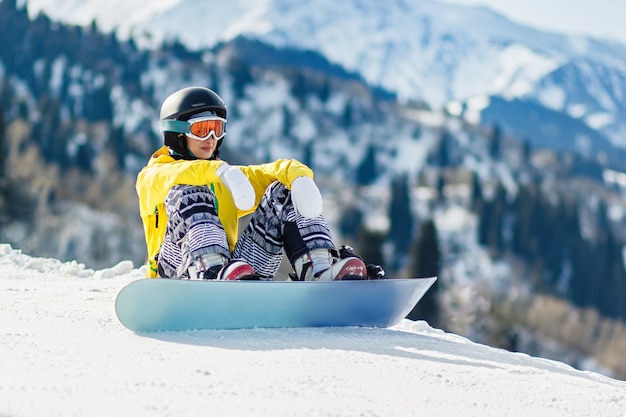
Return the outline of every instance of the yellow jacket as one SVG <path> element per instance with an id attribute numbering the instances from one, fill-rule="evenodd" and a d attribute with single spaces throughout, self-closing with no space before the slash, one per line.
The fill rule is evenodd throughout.
<path id="1" fill-rule="evenodd" d="M 165 236 L 167 218 L 164 201 L 171 186 L 182 184 L 193 185 L 208 185 L 215 193 L 218 215 L 226 233 L 231 253 L 236 243 L 238 234 L 238 219 L 254 211 L 258 205 L 266 189 L 271 183 L 278 181 L 290 188 L 293 180 L 301 176 L 313 177 L 312 170 L 298 161 L 281 159 L 271 163 L 246 166 L 238 166 L 246 176 L 254 188 L 256 197 L 254 207 L 247 211 L 240 210 L 236 207 L 230 192 L 215 173 L 217 169 L 225 161 L 213 160 L 177 160 L 169 155 L 168 148 L 164 146 L 154 153 L 146 166 L 139 172 L 136 183 L 136 189 L 139 197 L 140 213 L 143 223 L 148 252 L 147 277 L 157 278 L 157 266 L 156 259 Z"/>

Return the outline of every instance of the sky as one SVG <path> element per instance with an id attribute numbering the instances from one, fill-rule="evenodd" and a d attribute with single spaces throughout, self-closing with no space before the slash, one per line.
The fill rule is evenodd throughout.
<path id="1" fill-rule="evenodd" d="M 623 21 L 626 14 L 626 2 L 613 0 L 476 0 L 441 0 L 442 2 L 469 5 L 485 5 L 515 21 L 533 26 L 537 28 L 555 31 L 588 35 L 616 40 L 626 43 L 626 26 Z"/>
<path id="2" fill-rule="evenodd" d="M 122 416 L 145 417 L 206 415 L 225 416 L 378 416 L 393 417 L 430 416 L 567 417 L 592 416 L 619 417 L 626 409 L 626 383 L 591 371 L 579 371 L 561 362 L 510 352 L 475 343 L 458 335 L 433 328 L 423 321 L 403 320 L 391 328 L 365 328 L 349 327 L 189 331 L 136 334 L 122 326 L 115 316 L 114 304 L 117 293 L 127 284 L 144 276 L 144 271 L 127 260 L 107 269 L 93 271 L 75 262 L 63 263 L 55 259 L 31 257 L 4 244 L 0 249 L 0 416 L 28 417 L 83 416 Z"/>

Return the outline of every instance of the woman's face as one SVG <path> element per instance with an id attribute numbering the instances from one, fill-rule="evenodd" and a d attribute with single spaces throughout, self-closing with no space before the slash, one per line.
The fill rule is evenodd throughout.
<path id="1" fill-rule="evenodd" d="M 207 139 L 202 141 L 191 138 L 186 136 L 187 145 L 190 152 L 199 159 L 210 159 L 214 152 L 217 144 L 217 140 L 212 136 Z"/>

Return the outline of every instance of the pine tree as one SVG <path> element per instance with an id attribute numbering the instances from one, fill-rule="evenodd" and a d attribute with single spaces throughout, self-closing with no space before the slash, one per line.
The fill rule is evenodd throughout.
<path id="1" fill-rule="evenodd" d="M 539 253 L 538 231 L 541 230 L 540 213 L 541 211 L 540 194 L 538 187 L 534 185 L 529 187 L 522 187 L 518 192 L 513 206 L 514 216 L 512 248 L 515 253 L 525 258 L 530 262 L 536 259 Z"/>
<path id="2" fill-rule="evenodd" d="M 411 276 L 417 278 L 439 276 L 439 270 L 441 255 L 439 247 L 438 235 L 435 223 L 431 220 L 424 221 L 420 228 L 420 235 L 413 252 L 413 260 L 411 270 Z M 438 279 L 420 301 L 406 317 L 412 320 L 425 320 L 431 325 L 438 326 L 440 314 L 437 299 L 440 286 Z"/>
<path id="3" fill-rule="evenodd" d="M 603 315 L 614 318 L 624 318 L 624 304 L 626 293 L 624 278 L 624 270 L 623 263 L 622 248 L 616 240 L 612 232 L 608 229 L 607 236 L 602 244 L 602 268 L 597 275 L 597 279 L 593 280 L 598 288 L 598 298 L 594 304 Z"/>
<path id="4" fill-rule="evenodd" d="M 481 207 L 479 212 L 478 235 L 477 239 L 479 244 L 483 246 L 487 246 L 489 242 L 490 229 L 491 225 L 490 219 L 493 208 L 493 206 L 490 201 L 486 201 Z"/>
<path id="5" fill-rule="evenodd" d="M 451 140 L 450 133 L 446 130 L 444 130 L 441 135 L 438 145 L 435 152 L 434 159 L 434 163 L 439 167 L 445 168 L 451 165 L 450 149 Z"/>
<path id="6" fill-rule="evenodd" d="M 446 179 L 444 173 L 440 172 L 437 178 L 436 188 L 437 192 L 437 198 L 439 201 L 443 201 L 445 197 L 444 191 L 445 189 L 446 183 Z"/>
<path id="7" fill-rule="evenodd" d="M 332 90 L 330 83 L 327 79 L 323 79 L 320 86 L 317 91 L 318 92 L 318 96 L 323 103 L 327 102 L 331 94 Z"/>
<path id="8" fill-rule="evenodd" d="M 7 173 L 7 158 L 9 153 L 8 148 L 6 132 L 6 126 L 4 108 L 0 102 L 0 179 L 3 183 L 6 177 Z"/>
<path id="9" fill-rule="evenodd" d="M 229 68 L 231 75 L 233 79 L 233 90 L 236 98 L 240 99 L 245 96 L 245 90 L 248 85 L 253 82 L 253 76 L 250 68 L 248 64 L 241 60 L 234 59 L 229 62 Z"/>
<path id="10" fill-rule="evenodd" d="M 293 117 L 287 105 L 283 105 L 282 108 L 282 125 L 281 134 L 283 137 L 287 137 L 291 136 L 291 130 L 293 126 Z"/>
<path id="11" fill-rule="evenodd" d="M 543 284 L 548 288 L 550 292 L 555 292 L 557 280 L 562 269 L 567 242 L 567 232 L 564 227 L 564 223 L 566 220 L 566 206 L 561 197 L 557 196 L 558 200 L 557 204 L 550 204 L 544 195 L 543 202 L 541 235 L 539 239 L 541 245 L 540 252 L 546 268 L 546 272 Z"/>
<path id="12" fill-rule="evenodd" d="M 504 233 L 504 220 L 506 216 L 507 209 L 506 190 L 499 182 L 494 197 L 491 201 L 485 201 L 480 209 L 479 216 L 480 221 L 478 231 L 478 240 L 480 244 L 489 248 L 493 254 L 497 255 L 503 252 L 505 248 Z"/>
<path id="13" fill-rule="evenodd" d="M 9 197 L 8 192 L 8 186 L 9 180 L 7 174 L 7 158 L 9 154 L 7 141 L 4 109 L 0 103 L 0 226 L 8 221 L 8 201 Z"/>
<path id="14" fill-rule="evenodd" d="M 495 253 L 500 254 L 505 250 L 504 233 L 504 224 L 507 208 L 507 192 L 502 183 L 498 183 L 493 201 L 493 209 L 491 221 L 491 231 L 489 239 L 489 245 Z"/>
<path id="15" fill-rule="evenodd" d="M 376 150 L 373 144 L 370 143 L 366 151 L 364 158 L 358 166 L 356 170 L 356 180 L 359 185 L 370 185 L 375 182 L 378 175 L 378 168 L 376 160 Z"/>
<path id="16" fill-rule="evenodd" d="M 383 233 L 369 230 L 361 225 L 358 230 L 357 235 L 356 252 L 362 257 L 366 264 L 372 264 L 379 265 L 385 269 L 386 269 L 385 261 L 382 247 L 383 248 L 385 237 Z"/>
<path id="17" fill-rule="evenodd" d="M 389 210 L 390 226 L 388 238 L 393 244 L 393 250 L 392 268 L 396 271 L 400 270 L 403 266 L 404 262 L 412 243 L 413 238 L 414 220 L 411 209 L 411 205 L 407 175 L 402 175 L 395 178 L 392 182 L 391 198 Z"/>
<path id="18" fill-rule="evenodd" d="M 522 147 L 522 161 L 525 166 L 529 166 L 531 158 L 532 154 L 532 146 L 529 140 L 525 139 L 523 142 Z"/>
<path id="19" fill-rule="evenodd" d="M 489 139 L 489 147 L 488 151 L 490 156 L 494 159 L 498 159 L 501 157 L 502 137 L 502 133 L 501 129 L 499 125 L 494 125 L 492 133 Z"/>
<path id="20" fill-rule="evenodd" d="M 479 175 L 476 173 L 472 174 L 471 196 L 470 205 L 471 209 L 477 213 L 481 213 L 483 207 L 485 202 L 484 197 L 482 186 Z"/>
<path id="21" fill-rule="evenodd" d="M 342 116 L 341 115 L 340 127 L 346 129 L 350 128 L 353 124 L 354 114 L 354 110 L 352 102 L 348 100 L 345 105 L 344 108 Z"/>
<path id="22" fill-rule="evenodd" d="M 590 303 L 599 310 L 603 315 L 614 318 L 622 318 L 626 317 L 624 302 L 626 298 L 626 287 L 622 248 L 615 235 L 607 211 L 607 205 L 602 201 L 598 207 L 597 213 L 595 246 L 596 256 L 588 260 L 592 266 L 593 279 L 586 277 L 593 282 L 593 293 L 595 297 Z"/>
<path id="23" fill-rule="evenodd" d="M 351 206 L 344 210 L 339 221 L 339 229 L 342 236 L 347 239 L 358 240 L 360 243 L 359 235 L 363 220 L 363 214 L 361 210 L 354 206 Z M 369 243 L 365 240 L 362 242 L 364 247 Z"/>
<path id="24" fill-rule="evenodd" d="M 577 238 L 572 242 L 572 254 L 571 258 L 572 270 L 572 275 L 569 285 L 569 297 L 576 306 L 583 307 L 587 307 L 592 306 L 595 298 L 594 289 L 595 285 L 592 278 L 599 271 L 594 271 L 594 266 L 593 250 L 590 244 L 579 233 Z"/>
<path id="25" fill-rule="evenodd" d="M 302 161 L 303 163 L 312 169 L 315 170 L 315 150 L 314 146 L 315 142 L 313 141 L 309 141 L 304 145 Z"/>
<path id="26" fill-rule="evenodd" d="M 302 74 L 298 72 L 294 76 L 291 87 L 291 93 L 298 102 L 301 107 L 304 107 L 306 102 L 306 98 L 308 94 L 309 90 L 309 86 L 307 78 Z"/>

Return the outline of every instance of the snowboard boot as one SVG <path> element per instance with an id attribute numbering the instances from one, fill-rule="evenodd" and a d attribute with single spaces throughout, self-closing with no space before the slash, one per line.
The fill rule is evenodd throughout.
<path id="1" fill-rule="evenodd" d="M 219 271 L 217 279 L 220 280 L 257 280 L 259 279 L 251 265 L 245 261 L 240 259 L 234 259 L 229 262 Z"/>
<path id="2" fill-rule="evenodd" d="M 296 260 L 294 264 L 295 275 L 292 279 L 304 281 L 327 281 L 340 280 L 367 279 L 367 269 L 363 261 L 358 257 L 354 255 L 339 259 L 333 256 L 331 251 L 327 249 L 316 249 L 309 252 Z"/>
<path id="3" fill-rule="evenodd" d="M 384 279 L 385 275 L 385 271 L 380 265 L 374 264 L 366 264 L 367 274 L 367 279 Z M 346 245 L 342 245 L 338 251 L 340 259 L 344 259 L 350 257 L 356 257 L 362 260 L 362 258 L 354 253 L 352 247 Z"/>
<path id="4" fill-rule="evenodd" d="M 244 280 L 257 279 L 253 267 L 243 260 L 234 260 L 228 261 L 223 255 L 213 253 L 203 255 L 194 262 L 193 269 L 189 268 L 189 274 L 192 279 L 207 280 Z"/>

